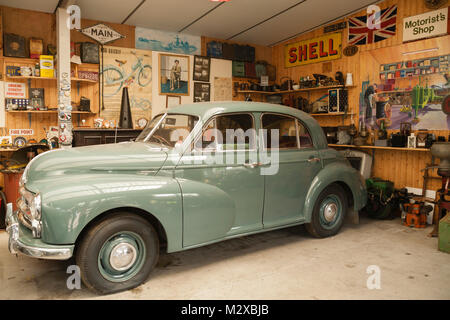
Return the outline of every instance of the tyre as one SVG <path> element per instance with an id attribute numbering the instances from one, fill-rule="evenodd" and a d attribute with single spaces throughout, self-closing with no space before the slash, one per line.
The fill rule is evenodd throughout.
<path id="1" fill-rule="evenodd" d="M 343 224 L 345 215 L 347 211 L 348 205 L 347 197 L 345 192 L 338 184 L 332 184 L 323 190 L 320 194 L 316 202 L 312 213 L 311 222 L 304 225 L 308 231 L 313 237 L 322 238 L 332 236 L 338 233 Z"/>
<path id="2" fill-rule="evenodd" d="M 93 226 L 85 233 L 76 251 L 76 262 L 80 269 L 82 281 L 89 289 L 104 294 L 118 292 L 136 287 L 144 282 L 154 268 L 159 258 L 159 241 L 156 231 L 148 221 L 137 215 L 124 212 L 110 215 Z"/>

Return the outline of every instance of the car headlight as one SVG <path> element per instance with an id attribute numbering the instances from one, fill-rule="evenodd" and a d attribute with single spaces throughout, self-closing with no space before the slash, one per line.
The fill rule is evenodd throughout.
<path id="1" fill-rule="evenodd" d="M 36 220 L 40 220 L 41 218 L 41 196 L 38 192 L 33 198 L 30 204 L 30 208 L 31 216 Z"/>

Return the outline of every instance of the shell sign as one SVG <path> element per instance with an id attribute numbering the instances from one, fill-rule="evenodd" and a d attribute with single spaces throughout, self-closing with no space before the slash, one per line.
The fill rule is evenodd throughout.
<path id="1" fill-rule="evenodd" d="M 334 33 L 315 38 L 285 45 L 285 67 L 291 67 L 337 59 L 341 58 L 342 50 L 342 33 Z"/>

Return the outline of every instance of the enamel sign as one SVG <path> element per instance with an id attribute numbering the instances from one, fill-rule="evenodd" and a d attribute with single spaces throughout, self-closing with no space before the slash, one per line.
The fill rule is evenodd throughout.
<path id="1" fill-rule="evenodd" d="M 447 34 L 449 29 L 448 7 L 445 8 L 406 18 L 403 19 L 403 42 L 411 41 L 433 37 Z"/>
<path id="2" fill-rule="evenodd" d="M 285 67 L 291 67 L 333 60 L 341 58 L 342 50 L 342 33 L 332 33 L 320 37 L 302 41 L 285 45 Z"/>
<path id="3" fill-rule="evenodd" d="M 93 26 L 85 28 L 80 30 L 80 32 L 89 37 L 95 40 L 101 44 L 103 45 L 108 43 L 119 39 L 124 38 L 125 37 L 108 26 L 103 24 L 98 24 Z"/>

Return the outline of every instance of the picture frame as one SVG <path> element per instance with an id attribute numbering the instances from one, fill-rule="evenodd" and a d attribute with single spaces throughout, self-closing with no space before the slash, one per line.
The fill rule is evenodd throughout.
<path id="1" fill-rule="evenodd" d="M 194 82 L 194 89 L 193 102 L 209 102 L 210 100 L 210 83 L 198 82 Z"/>
<path id="2" fill-rule="evenodd" d="M 201 56 L 195 55 L 194 59 L 193 80 L 195 81 L 210 82 L 210 75 L 211 61 L 210 57 Z"/>
<path id="3" fill-rule="evenodd" d="M 173 106 L 180 105 L 181 103 L 181 96 L 177 95 L 176 96 L 170 95 L 166 95 L 166 109 Z"/>
<path id="4" fill-rule="evenodd" d="M 160 95 L 183 96 L 189 96 L 190 80 L 190 57 L 188 56 L 167 54 L 159 53 L 159 62 L 158 66 L 159 70 L 159 76 L 158 80 L 159 92 Z"/>

